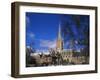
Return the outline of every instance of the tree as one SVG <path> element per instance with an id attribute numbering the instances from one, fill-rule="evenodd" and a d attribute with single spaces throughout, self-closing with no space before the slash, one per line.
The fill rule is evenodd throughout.
<path id="1" fill-rule="evenodd" d="M 26 67 L 29 67 L 30 64 L 36 64 L 36 62 L 35 58 L 33 58 L 30 54 L 35 52 L 36 51 L 31 48 L 33 47 L 28 46 L 30 47 L 26 47 Z"/>

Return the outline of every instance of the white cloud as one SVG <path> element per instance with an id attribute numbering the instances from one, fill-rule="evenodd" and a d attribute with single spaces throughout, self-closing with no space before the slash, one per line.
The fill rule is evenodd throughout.
<path id="1" fill-rule="evenodd" d="M 54 48 L 56 47 L 56 40 L 40 40 L 40 45 L 41 47 Z"/>
<path id="2" fill-rule="evenodd" d="M 26 23 L 29 24 L 30 22 L 30 18 L 28 17 L 26 17 Z"/>
<path id="3" fill-rule="evenodd" d="M 28 35 L 30 38 L 34 38 L 35 36 L 35 34 L 33 33 L 28 33 Z"/>
<path id="4" fill-rule="evenodd" d="M 36 36 L 32 33 L 30 33 L 30 37 L 32 37 L 32 38 Z"/>
<path id="5" fill-rule="evenodd" d="M 30 25 L 30 18 L 26 16 L 26 27 L 29 27 Z"/>

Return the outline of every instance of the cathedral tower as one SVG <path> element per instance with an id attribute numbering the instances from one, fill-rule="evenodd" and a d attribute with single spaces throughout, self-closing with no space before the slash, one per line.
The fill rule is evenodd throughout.
<path id="1" fill-rule="evenodd" d="M 59 23 L 58 37 L 57 38 L 56 46 L 57 50 L 61 51 L 63 48 L 63 42 L 61 34 L 61 27 Z"/>

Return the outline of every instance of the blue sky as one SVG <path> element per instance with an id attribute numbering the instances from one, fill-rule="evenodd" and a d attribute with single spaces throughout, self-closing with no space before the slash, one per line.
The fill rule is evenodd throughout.
<path id="1" fill-rule="evenodd" d="M 70 26 L 72 31 L 74 34 L 75 39 L 77 40 L 77 38 L 84 38 L 84 35 L 79 34 L 80 31 L 75 27 L 77 26 L 74 20 L 71 19 L 74 19 L 73 16 L 79 16 L 77 15 L 60 14 L 54 14 L 42 13 L 38 13 L 26 12 L 26 46 L 30 46 L 30 45 L 34 48 L 38 50 L 47 50 L 49 48 L 54 48 L 56 45 L 57 36 L 59 24 L 61 25 L 61 28 L 66 22 L 72 25 Z M 81 28 L 80 30 L 86 29 L 84 27 L 84 25 L 88 25 L 89 28 L 89 16 L 87 15 L 79 15 L 80 18 Z M 69 45 L 68 41 L 70 40 L 70 37 L 71 39 L 70 35 L 68 35 L 66 44 L 67 48 L 66 46 L 67 49 Z M 78 46 L 80 46 L 79 44 Z"/>

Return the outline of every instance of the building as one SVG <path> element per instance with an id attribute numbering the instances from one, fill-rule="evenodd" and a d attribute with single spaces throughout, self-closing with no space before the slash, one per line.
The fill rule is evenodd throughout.
<path id="1" fill-rule="evenodd" d="M 76 64 L 89 63 L 89 57 L 87 57 L 79 54 L 82 54 L 81 50 L 80 52 L 76 50 L 73 50 L 72 48 L 73 44 L 72 43 L 70 44 L 71 48 L 72 49 L 65 49 L 63 48 L 64 44 L 63 40 L 61 35 L 62 35 L 61 29 L 61 25 L 59 24 L 58 36 L 57 39 L 56 46 L 56 50 L 60 52 L 61 58 L 62 56 L 63 62 L 65 62 L 67 64 Z M 88 61 L 86 61 L 87 58 Z M 63 63 L 62 62 L 62 64 L 63 64 Z"/>

